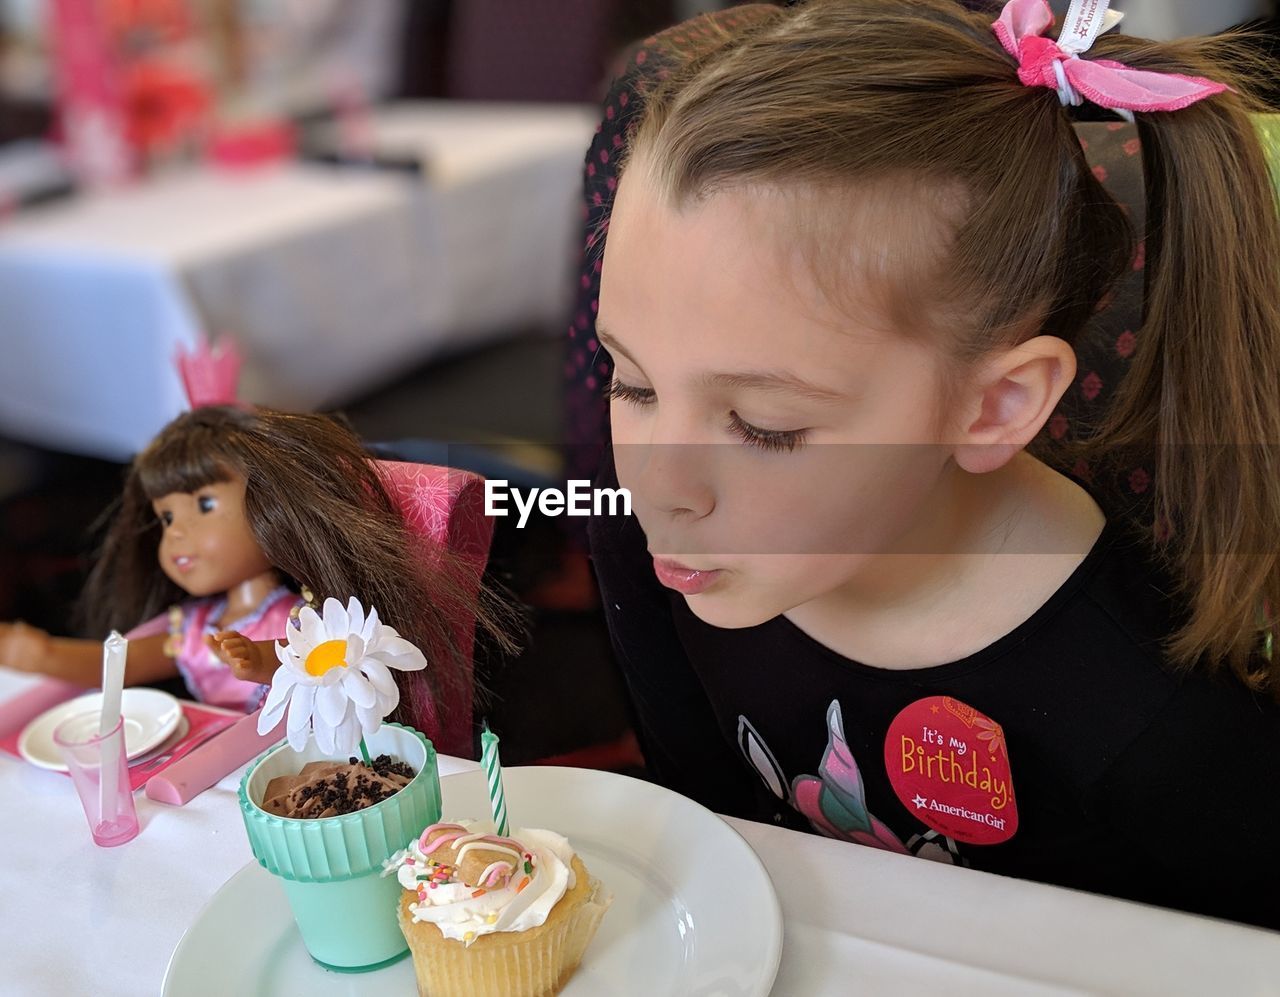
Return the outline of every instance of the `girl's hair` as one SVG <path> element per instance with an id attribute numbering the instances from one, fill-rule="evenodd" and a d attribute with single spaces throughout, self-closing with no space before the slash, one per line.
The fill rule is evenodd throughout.
<path id="1" fill-rule="evenodd" d="M 380 619 L 423 650 L 430 664 L 425 673 L 426 691 L 417 680 L 402 681 L 400 714 L 407 722 L 433 713 L 420 698 L 428 690 L 444 705 L 464 680 L 465 657 L 458 638 L 457 621 L 476 618 L 482 636 L 509 650 L 508 617 L 489 593 L 474 598 L 465 582 L 469 572 L 447 549 L 424 547 L 425 540 L 409 531 L 361 442 L 349 428 L 330 416 L 212 405 L 185 413 L 168 424 L 130 466 L 119 505 L 83 595 L 91 632 L 123 631 L 189 597 L 161 571 L 156 557 L 162 529 L 150 503 L 169 493 L 188 493 L 239 474 L 246 480 L 245 511 L 254 536 L 267 559 L 296 591 L 306 585 L 318 603 L 331 596 L 345 603 L 351 595 L 376 608 Z"/>
<path id="2" fill-rule="evenodd" d="M 677 211 L 726 188 L 783 193 L 820 286 L 839 304 L 841 293 L 870 286 L 891 327 L 943 343 L 958 384 L 966 362 L 1043 332 L 1073 343 L 1117 279 L 1131 266 L 1137 246 L 1126 215 L 1091 172 L 1069 117 L 1053 89 L 1025 87 L 992 31 L 992 14 L 971 13 L 952 0 L 812 0 L 803 6 L 777 11 L 677 73 L 655 92 L 628 148 L 628 162 Z M 1206 77 L 1235 88 L 1173 113 L 1137 114 L 1147 192 L 1145 319 L 1136 356 L 1109 412 L 1087 441 L 1091 456 L 1112 459 L 1131 449 L 1157 450 L 1156 547 L 1168 562 L 1190 610 L 1166 650 L 1179 665 L 1226 663 L 1243 680 L 1280 691 L 1280 655 L 1269 665 L 1258 653 L 1263 607 L 1280 607 L 1280 459 L 1280 224 L 1268 171 L 1249 113 L 1262 107 L 1247 95 L 1259 59 L 1231 36 L 1160 43 L 1110 33 L 1099 38 L 1087 58 L 1115 59 L 1136 68 Z"/>

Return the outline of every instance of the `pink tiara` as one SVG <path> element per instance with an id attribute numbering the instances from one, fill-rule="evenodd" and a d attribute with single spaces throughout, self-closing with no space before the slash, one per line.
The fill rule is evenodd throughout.
<path id="1" fill-rule="evenodd" d="M 212 349 L 203 334 L 198 334 L 195 351 L 189 351 L 181 345 L 177 347 L 175 359 L 189 403 L 193 409 L 204 406 L 238 404 L 237 390 L 242 358 L 233 340 L 226 336 L 221 337 Z"/>

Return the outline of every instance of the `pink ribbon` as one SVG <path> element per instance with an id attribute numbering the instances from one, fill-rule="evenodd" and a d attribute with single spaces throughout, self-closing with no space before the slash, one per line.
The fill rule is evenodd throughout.
<path id="1" fill-rule="evenodd" d="M 1084 60 L 1068 47 L 1042 35 L 1055 21 L 1047 0 L 1008 0 L 992 28 L 1001 44 L 1019 62 L 1018 77 L 1024 85 L 1045 87 L 1057 90 L 1063 103 L 1079 104 L 1082 96 L 1098 106 L 1124 112 L 1175 111 L 1230 88 L 1200 77 L 1133 69 L 1113 60 Z M 1107 3 L 1094 4 L 1092 14 L 1105 15 Z"/>

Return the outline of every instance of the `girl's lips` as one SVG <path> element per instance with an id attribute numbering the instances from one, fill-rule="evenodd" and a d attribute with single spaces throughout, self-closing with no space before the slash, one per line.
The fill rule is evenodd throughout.
<path id="1" fill-rule="evenodd" d="M 179 556 L 172 559 L 177 570 L 184 573 L 192 569 L 195 563 L 195 558 L 190 556 Z"/>
<path id="2" fill-rule="evenodd" d="M 703 592 L 716 582 L 723 573 L 721 569 L 707 570 L 697 570 L 668 559 L 655 558 L 653 563 L 656 576 L 662 584 L 679 592 L 684 595 L 695 595 Z"/>

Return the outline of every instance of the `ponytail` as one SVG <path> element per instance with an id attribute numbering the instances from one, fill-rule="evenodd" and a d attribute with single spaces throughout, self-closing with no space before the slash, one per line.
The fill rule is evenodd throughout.
<path id="1" fill-rule="evenodd" d="M 1138 115 L 1147 193 L 1145 317 L 1133 363 L 1090 446 L 1111 455 L 1156 447 L 1154 543 L 1172 570 L 1190 612 L 1166 648 L 1172 661 L 1186 668 L 1203 661 L 1214 669 L 1224 664 L 1245 683 L 1280 694 L 1280 660 L 1263 653 L 1274 607 L 1280 609 L 1280 218 L 1265 156 L 1249 112 L 1256 108 L 1214 55 L 1224 39 L 1198 39 L 1163 45 L 1119 37 L 1100 41 L 1096 54 L 1144 69 L 1181 72 L 1231 83 L 1238 88 L 1175 112 Z"/>

